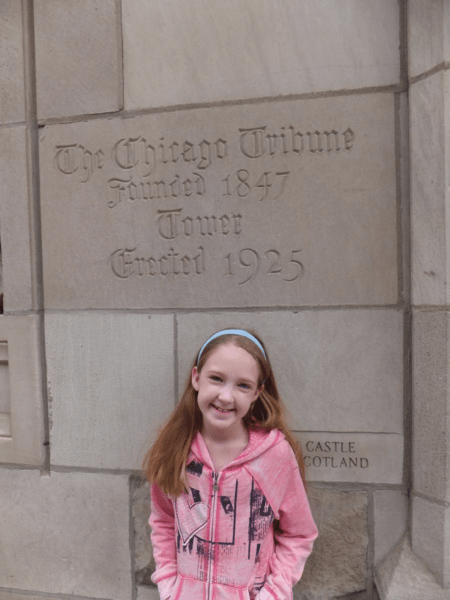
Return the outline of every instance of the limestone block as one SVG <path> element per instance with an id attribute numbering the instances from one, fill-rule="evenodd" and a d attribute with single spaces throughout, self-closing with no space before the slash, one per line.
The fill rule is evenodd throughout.
<path id="1" fill-rule="evenodd" d="M 302 600 L 319 600 L 335 598 L 366 589 L 367 579 L 368 522 L 367 511 L 367 496 L 365 492 L 338 492 L 323 488 L 310 487 L 308 494 L 314 518 L 320 532 L 312 553 L 307 562 L 303 576 L 298 585 Z"/>
<path id="2" fill-rule="evenodd" d="M 419 497 L 414 497 L 412 505 L 412 548 L 415 553 L 434 574 L 439 584 L 445 587 L 450 587 L 450 508 L 441 505 Z M 450 597 L 450 589 L 448 592 Z"/>
<path id="3" fill-rule="evenodd" d="M 16 127 L 9 129 L 0 129 L 0 169 L 2 185 L 2 201 L 0 205 L 0 233 L 2 260 L 4 303 L 4 309 L 5 313 L 16 310 L 29 310 L 34 308 L 33 294 L 32 260 L 31 249 L 30 212 L 27 171 L 27 148 L 26 131 L 24 127 Z"/>
<path id="4" fill-rule="evenodd" d="M 402 335 L 402 316 L 400 312 L 384 310 L 324 310 L 315 311 L 188 314 L 178 315 L 178 356 L 180 391 L 185 382 L 197 351 L 209 336 L 220 329 L 234 327 L 253 329 L 260 335 L 267 347 L 282 398 L 287 406 L 289 422 L 292 430 L 308 432 L 369 432 L 402 433 Z"/>
<path id="5" fill-rule="evenodd" d="M 41 190 L 45 299 L 47 308 L 157 308 L 390 304 L 398 301 L 395 160 L 393 94 L 383 93 L 181 111 L 123 119 L 118 118 L 49 126 L 41 129 Z"/>
<path id="6" fill-rule="evenodd" d="M 219 0 L 197 0 L 194 4 L 174 0 L 124 0 L 123 5 L 125 107 L 130 110 L 152 107 L 357 88 L 396 84 L 399 80 L 399 5 L 388 0 L 372 0 L 362 3 L 357 0 L 326 0 L 321 2 L 286 0 L 281 3 L 270 0 L 233 1 L 224 3 Z"/>
<path id="7" fill-rule="evenodd" d="M 417 556 L 412 551 L 408 537 L 406 535 L 402 540 L 377 568 L 375 574 L 375 582 L 381 600 L 449 600 L 449 591 L 441 587 L 436 581 L 433 575 Z"/>
<path id="8" fill-rule="evenodd" d="M 407 529 L 408 511 L 408 500 L 404 492 L 395 490 L 380 490 L 374 492 L 374 550 L 375 554 L 374 559 L 375 564 L 380 563 L 399 542 Z"/>
<path id="9" fill-rule="evenodd" d="M 447 150 L 450 139 L 450 119 L 446 109 L 448 102 L 448 72 L 440 72 L 412 85 L 410 91 L 410 110 L 411 124 L 410 137 L 411 159 L 411 225 L 412 247 L 412 297 L 414 305 L 440 305 L 449 303 L 450 263 L 447 253 L 447 209 L 450 194 L 448 186 L 450 163 Z"/>
<path id="10" fill-rule="evenodd" d="M 160 600 L 160 597 L 157 588 L 152 586 L 141 586 L 143 585 L 137 587 L 137 600 Z"/>
<path id="11" fill-rule="evenodd" d="M 48 386 L 50 403 L 51 455 L 53 464 L 105 468 L 138 469 L 152 435 L 174 407 L 173 361 L 173 316 L 167 315 L 85 313 L 81 314 L 48 314 L 45 319 Z"/>
<path id="12" fill-rule="evenodd" d="M 28 465 L 42 465 L 44 461 L 44 430 L 42 384 L 40 338 L 40 320 L 38 316 L 4 316 L 0 317 L 0 326 L 2 381 L 2 392 L 9 393 L 9 399 L 2 398 L 0 413 L 0 462 Z"/>
<path id="13" fill-rule="evenodd" d="M 413 337 L 414 341 L 413 358 L 413 420 L 414 424 L 413 465 L 413 478 L 415 491 L 445 502 L 450 500 L 450 467 L 448 457 L 450 452 L 447 426 L 449 410 L 448 370 L 449 360 L 449 313 L 445 311 L 416 311 L 413 315 Z"/>
<path id="14" fill-rule="evenodd" d="M 403 472 L 403 450 L 404 440 L 401 434 L 365 433 L 301 432 L 296 434 L 300 440 L 302 445 L 308 481 L 330 481 L 372 483 L 401 483 Z"/>
<path id="15" fill-rule="evenodd" d="M 115 0 L 37 0 L 34 4 L 36 56 L 37 94 L 38 118 L 42 119 L 82 114 L 112 112 L 120 109 L 120 45 L 117 29 L 117 5 Z"/>
<path id="16" fill-rule="evenodd" d="M 426 0 L 408 0 L 408 41 L 409 63 L 409 76 L 414 77 L 428 71 L 450 59 L 450 6 L 446 0 L 434 0 L 430 3 Z"/>
<path id="17" fill-rule="evenodd" d="M 150 578 L 155 569 L 155 565 L 150 537 L 151 530 L 148 523 L 150 514 L 150 488 L 148 482 L 139 478 L 134 481 L 132 504 L 132 511 L 134 527 L 134 544 L 135 554 L 134 561 L 136 573 L 136 579 L 139 584 L 152 585 Z"/>
<path id="18" fill-rule="evenodd" d="M 128 478 L 124 476 L 88 473 L 63 473 L 53 472 L 50 477 L 41 477 L 38 471 L 0 469 L 0 538 L 2 542 L 0 550 L 0 586 L 47 593 L 122 600 L 129 600 L 131 587 L 129 544 L 129 495 Z"/>
<path id="19" fill-rule="evenodd" d="M 22 9 L 21 3 L 14 0 L 2 0 L 0 15 L 0 123 L 25 121 L 24 63 L 23 42 Z"/>

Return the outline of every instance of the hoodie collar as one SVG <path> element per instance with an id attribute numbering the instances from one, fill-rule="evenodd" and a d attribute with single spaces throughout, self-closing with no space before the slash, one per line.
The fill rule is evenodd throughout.
<path id="1" fill-rule="evenodd" d="M 239 465 L 250 461 L 256 458 L 275 445 L 284 439 L 283 433 L 277 429 L 273 429 L 269 431 L 258 429 L 249 429 L 249 441 L 246 447 L 241 454 L 223 468 L 226 469 L 233 468 Z M 193 441 L 191 449 L 193 453 L 201 462 L 214 471 L 214 467 L 207 447 L 204 439 L 199 431 Z"/>

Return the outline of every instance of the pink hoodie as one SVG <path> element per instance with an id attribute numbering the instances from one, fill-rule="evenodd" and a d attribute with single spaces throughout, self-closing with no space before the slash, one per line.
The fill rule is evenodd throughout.
<path id="1" fill-rule="evenodd" d="M 151 578 L 158 586 L 161 600 L 289 600 L 293 598 L 292 587 L 301 577 L 305 562 L 310 553 L 317 533 L 293 451 L 279 429 L 268 432 L 251 430 L 247 447 L 239 456 L 216 474 L 202 435 L 197 435 L 193 442 L 186 469 L 190 490 L 175 499 L 168 499 L 154 483 L 152 490 L 151 537 L 157 569 Z M 273 519 L 279 519 L 282 533 L 273 533 Z"/>

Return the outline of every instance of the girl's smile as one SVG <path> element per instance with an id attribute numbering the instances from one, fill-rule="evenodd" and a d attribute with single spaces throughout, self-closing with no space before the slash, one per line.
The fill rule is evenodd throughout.
<path id="1" fill-rule="evenodd" d="M 245 350 L 231 343 L 219 346 L 210 354 L 200 373 L 195 366 L 192 373 L 192 385 L 198 393 L 197 402 L 203 417 L 203 431 L 208 435 L 231 438 L 242 436 L 245 430 L 242 420 L 249 410 L 251 405 L 256 399 L 260 391 L 258 387 L 259 371 L 256 360 Z"/>

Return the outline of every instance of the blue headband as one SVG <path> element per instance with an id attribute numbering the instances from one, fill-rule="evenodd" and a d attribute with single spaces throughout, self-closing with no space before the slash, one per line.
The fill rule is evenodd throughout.
<path id="1" fill-rule="evenodd" d="M 267 357 L 263 347 L 259 341 L 253 335 L 246 331 L 241 329 L 228 329 L 217 332 L 213 335 L 204 343 L 199 352 L 197 360 L 197 365 L 201 358 L 203 351 L 208 344 L 213 340 L 219 337 L 226 335 L 236 335 L 247 338 L 253 342 L 261 351 L 266 359 L 267 361 Z"/>

